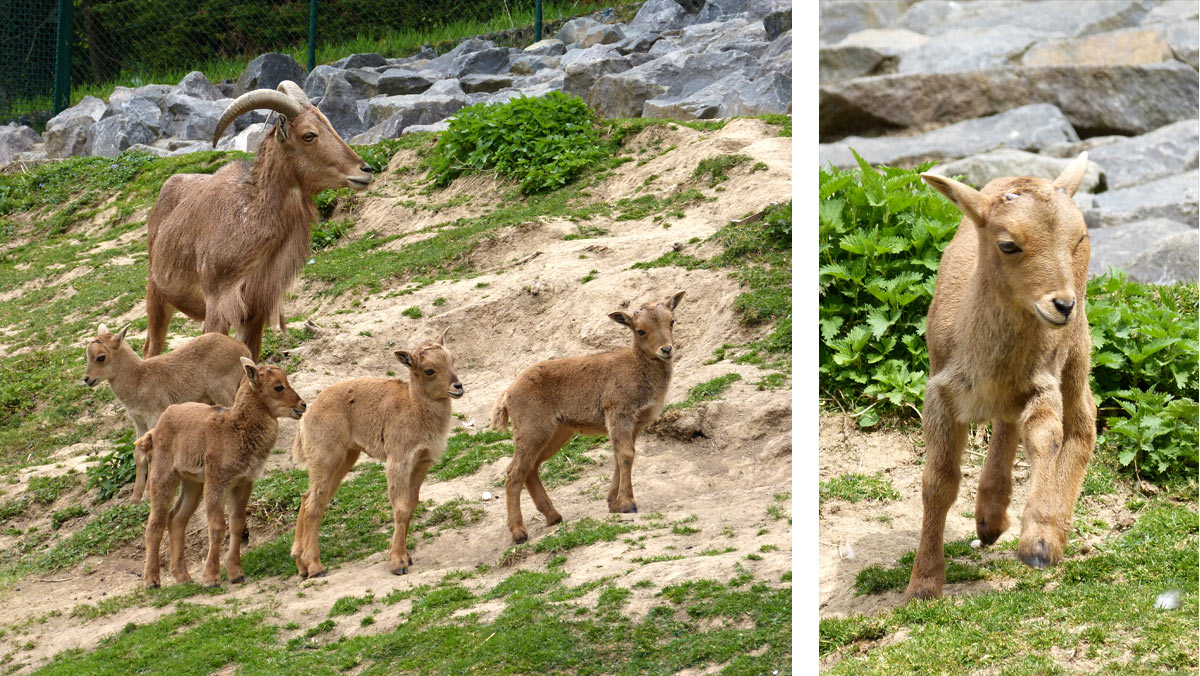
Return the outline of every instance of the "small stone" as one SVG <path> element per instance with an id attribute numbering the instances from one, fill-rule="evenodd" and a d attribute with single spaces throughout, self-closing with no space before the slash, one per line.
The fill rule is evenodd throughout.
<path id="1" fill-rule="evenodd" d="M 980 548 L 982 544 L 980 539 L 973 539 L 970 544 L 971 548 L 975 549 L 979 549 Z"/>
<path id="2" fill-rule="evenodd" d="M 492 499 L 492 493 L 488 491 L 484 491 L 482 494 L 482 500 L 486 502 Z"/>
<path id="3" fill-rule="evenodd" d="M 1091 552 L 1092 548 L 1089 543 L 1083 543 L 1080 547 L 1079 553 L 1085 555 Z"/>

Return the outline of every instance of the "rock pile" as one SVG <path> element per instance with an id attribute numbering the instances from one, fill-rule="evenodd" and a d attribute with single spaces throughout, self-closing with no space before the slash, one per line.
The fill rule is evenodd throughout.
<path id="1" fill-rule="evenodd" d="M 522 49 L 501 47 L 488 40 L 468 39 L 441 56 L 429 48 L 411 57 L 389 59 L 377 54 L 355 54 L 307 72 L 288 55 L 273 53 L 256 57 L 236 81 L 212 84 L 200 72 L 192 72 L 176 85 L 149 85 L 133 89 L 118 86 L 107 102 L 91 96 L 51 119 L 41 140 L 30 128 L 0 127 L 0 167 L 11 161 L 28 162 L 82 155 L 113 156 L 131 147 L 165 155 L 209 149 L 217 121 L 233 97 L 257 88 L 273 88 L 286 78 L 302 84 L 306 93 L 348 142 L 369 144 L 409 132 L 445 128 L 448 118 L 467 105 L 563 91 L 583 97 L 601 116 L 663 116 L 688 119 L 791 112 L 791 0 L 648 0 L 629 24 L 609 23 L 588 16 L 566 22 L 554 36 Z M 254 150 L 267 128 L 265 114 L 242 115 L 217 145 L 222 149 Z M 594 15 L 603 20 L 611 11 Z"/>
<path id="2" fill-rule="evenodd" d="M 995 177 L 1030 174 L 1052 177 L 1076 154 L 1087 149 L 1091 166 L 1076 199 L 1091 229 L 1092 275 L 1116 266 L 1144 282 L 1196 281 L 1200 271 L 1198 225 L 1198 41 L 1198 7 L 1195 2 L 1172 0 L 1069 0 L 958 2 L 947 0 L 822 0 L 819 61 L 820 159 L 822 166 L 854 167 L 851 147 L 871 163 L 910 166 L 936 159 L 939 173 L 964 176 L 978 187 Z"/>

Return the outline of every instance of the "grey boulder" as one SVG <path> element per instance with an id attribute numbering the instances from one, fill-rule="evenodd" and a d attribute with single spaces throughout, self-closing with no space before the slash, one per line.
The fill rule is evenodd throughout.
<path id="1" fill-rule="evenodd" d="M 307 71 L 289 55 L 285 54 L 272 52 L 261 55 L 252 60 L 237 80 L 234 90 L 235 97 L 250 91 L 258 89 L 276 89 L 283 80 L 290 80 L 298 84 L 305 82 Z"/>
<path id="2" fill-rule="evenodd" d="M 937 165 L 934 171 L 946 176 L 964 175 L 969 183 L 981 188 L 994 179 L 1003 177 L 1032 176 L 1054 179 L 1075 159 L 1049 157 L 1013 148 L 1000 148 L 984 153 Z M 1078 191 L 1089 194 L 1096 193 L 1104 187 L 1102 165 L 1089 155 L 1088 165 Z"/>
<path id="3" fill-rule="evenodd" d="M 208 80 L 204 74 L 198 71 L 193 71 L 185 76 L 178 84 L 175 90 L 179 93 L 206 100 L 214 101 L 223 98 L 220 90 Z"/>
<path id="4" fill-rule="evenodd" d="M 1110 227 L 1114 225 L 1153 218 L 1164 218 L 1183 223 L 1193 228 L 1198 227 L 1198 187 L 1200 180 L 1200 172 L 1192 170 L 1187 172 L 1126 188 L 1104 192 L 1095 196 L 1095 208 L 1084 212 L 1089 227 Z"/>
<path id="5" fill-rule="evenodd" d="M 632 27 L 643 27 L 651 31 L 660 32 L 681 29 L 689 23 L 692 17 L 676 0 L 647 0 L 629 24 Z"/>
<path id="6" fill-rule="evenodd" d="M 0 167 L 7 165 L 20 153 L 30 150 L 34 144 L 40 141 L 40 136 L 30 126 L 18 125 L 14 122 L 0 127 Z"/>
<path id="7" fill-rule="evenodd" d="M 1143 221 L 1137 221 L 1111 227 L 1094 229 L 1089 232 L 1091 256 L 1089 266 L 1089 276 L 1097 276 L 1105 274 L 1110 267 L 1127 270 L 1130 262 L 1154 243 L 1166 237 L 1194 231 L 1183 223 L 1161 218 L 1156 218 Z"/>
<path id="8" fill-rule="evenodd" d="M 1168 125 L 1146 134 L 1103 145 L 1091 151 L 1091 158 L 1105 169 L 1109 189 L 1119 189 L 1155 180 L 1197 168 L 1200 157 L 1200 131 L 1196 118 Z"/>

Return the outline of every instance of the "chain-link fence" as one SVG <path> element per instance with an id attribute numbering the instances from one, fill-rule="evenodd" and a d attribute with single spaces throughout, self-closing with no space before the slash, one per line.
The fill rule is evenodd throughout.
<path id="1" fill-rule="evenodd" d="M 537 16 L 553 21 L 606 7 L 636 4 L 633 0 L 253 0 L 0 0 L 0 123 L 14 120 L 40 128 L 52 114 L 89 94 L 104 96 L 116 85 L 174 84 L 190 71 L 199 70 L 214 81 L 238 76 L 248 60 L 264 52 L 286 52 L 308 67 L 360 52 L 376 52 L 388 57 L 406 56 L 428 43 L 444 48 L 467 36 L 515 29 L 532 41 Z M 59 33 L 60 19 L 66 17 L 71 30 Z"/>

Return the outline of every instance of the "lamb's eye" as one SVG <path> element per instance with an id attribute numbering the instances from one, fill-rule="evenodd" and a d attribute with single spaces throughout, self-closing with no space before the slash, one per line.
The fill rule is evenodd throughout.
<path id="1" fill-rule="evenodd" d="M 1009 241 L 1002 241 L 998 242 L 999 249 L 1006 254 L 1013 254 L 1021 252 L 1022 250 L 1015 242 Z"/>
<path id="2" fill-rule="evenodd" d="M 96 361 L 99 362 L 103 362 L 105 359 L 105 355 L 100 355 L 96 357 Z"/>
<path id="3" fill-rule="evenodd" d="M 673 327 L 675 323 L 675 320 L 671 320 L 670 325 L 671 326 Z"/>
<path id="4" fill-rule="evenodd" d="M 637 330 L 637 335 L 641 336 L 645 336 L 646 334 L 647 333 L 643 330 Z"/>
<path id="5" fill-rule="evenodd" d="M 317 135 L 313 132 L 309 132 L 304 134 L 302 138 L 307 142 L 310 142 L 315 139 Z"/>
<path id="6" fill-rule="evenodd" d="M 431 369 L 427 369 L 426 368 L 425 373 L 427 376 L 431 376 L 435 374 L 435 370 Z"/>
<path id="7" fill-rule="evenodd" d="M 284 391 L 284 387 L 282 385 L 278 385 L 274 388 L 276 392 L 280 392 Z"/>
<path id="8" fill-rule="evenodd" d="M 1006 201 L 1010 202 L 1015 200 L 1018 196 L 1018 194 L 1016 193 L 1007 193 L 1004 197 Z"/>

